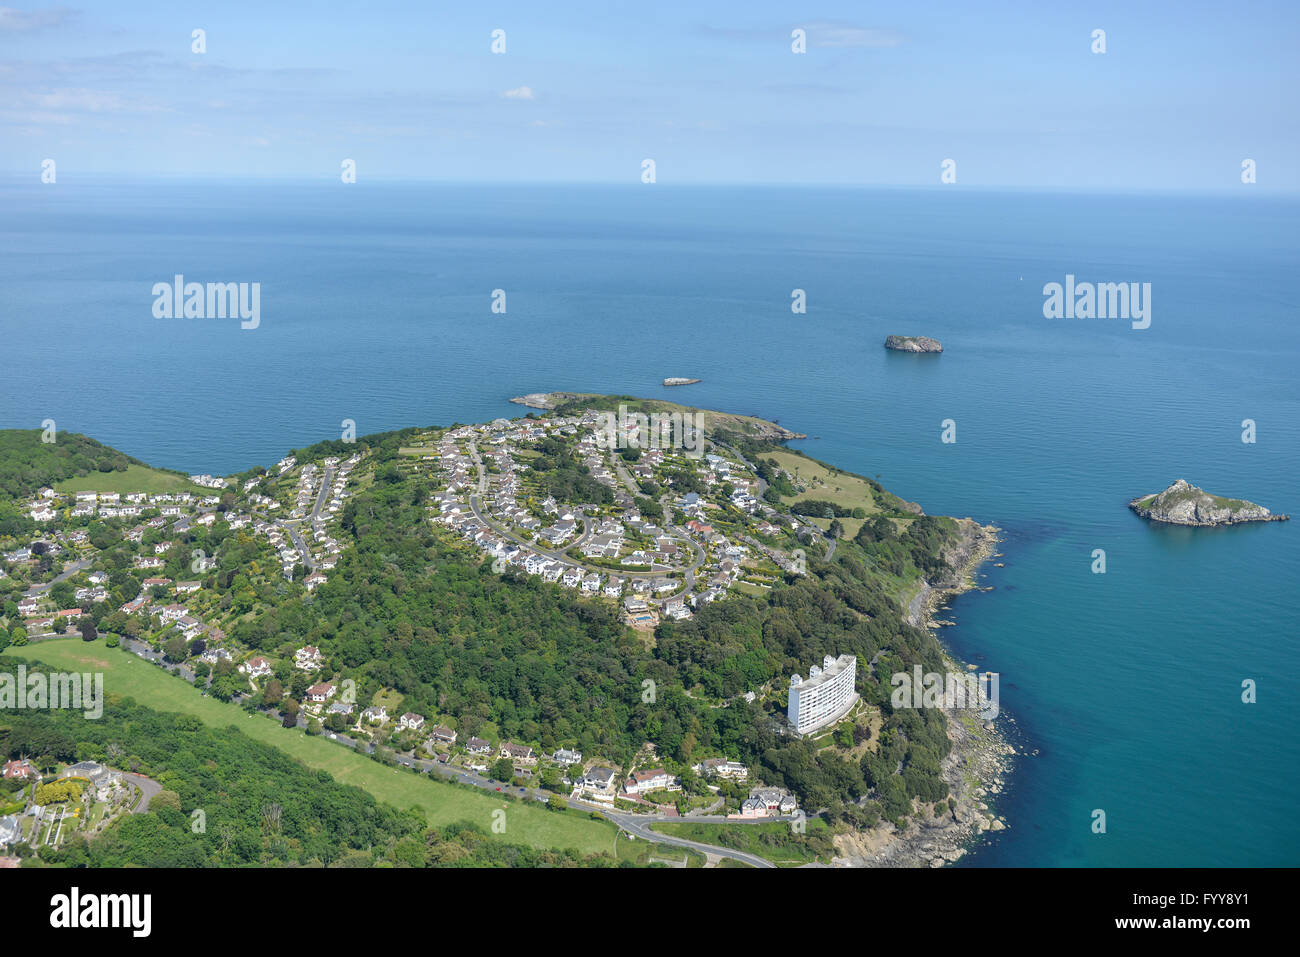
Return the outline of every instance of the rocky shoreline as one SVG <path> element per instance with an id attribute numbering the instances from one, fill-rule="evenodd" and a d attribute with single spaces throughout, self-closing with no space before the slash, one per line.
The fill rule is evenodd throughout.
<path id="1" fill-rule="evenodd" d="M 940 766 L 956 808 L 938 818 L 912 819 L 902 831 L 886 821 L 869 830 L 835 836 L 836 855 L 832 864 L 843 867 L 940 867 L 956 861 L 966 854 L 972 842 L 985 831 L 1003 830 L 1007 825 L 991 805 L 992 798 L 1002 792 L 1015 750 L 992 722 L 986 722 L 972 709 L 945 709 L 952 748 Z M 946 555 L 956 571 L 947 581 L 924 584 L 907 608 L 907 621 L 919 627 L 938 627 L 933 614 L 955 596 L 976 587 L 974 575 L 980 565 L 995 554 L 1000 529 L 961 518 L 962 538 Z M 945 652 L 945 667 L 954 673 L 966 673 L 969 669 Z"/>

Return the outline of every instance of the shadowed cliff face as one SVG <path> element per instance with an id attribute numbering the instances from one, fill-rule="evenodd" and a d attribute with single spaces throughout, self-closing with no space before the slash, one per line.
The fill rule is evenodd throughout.
<path id="1" fill-rule="evenodd" d="M 1248 501 L 1218 497 L 1180 479 L 1158 494 L 1140 497 L 1130 502 L 1128 506 L 1141 516 L 1152 520 L 1171 524 L 1205 526 L 1251 522 L 1287 520 L 1287 515 L 1272 515 L 1268 509 Z"/>

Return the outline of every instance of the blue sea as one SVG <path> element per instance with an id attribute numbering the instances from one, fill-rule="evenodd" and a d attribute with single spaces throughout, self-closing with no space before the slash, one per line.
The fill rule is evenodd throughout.
<path id="1" fill-rule="evenodd" d="M 1295 285 L 1300 254 L 1300 201 L 1242 190 L 1219 195 L 1055 193 L 904 189 L 711 188 L 143 181 L 78 182 L 65 175 L 57 185 L 0 180 L 0 338 L 4 352 L 0 426 L 81 431 L 156 465 L 217 474 L 273 462 L 291 448 L 339 436 L 344 418 L 364 432 L 522 414 L 508 396 L 562 389 L 657 396 L 767 417 L 810 436 L 795 446 L 873 478 L 932 513 L 972 517 L 1004 528 L 1003 567 L 984 566 L 981 591 L 958 598 L 943 637 L 960 657 L 999 672 L 1004 723 L 1020 754 L 997 808 L 1010 826 L 966 859 L 972 865 L 1300 865 L 1296 796 L 1300 783 L 1300 655 L 1293 606 L 1300 577 L 1300 524 L 1280 523 L 1217 529 L 1153 528 L 1124 505 L 1179 478 L 1286 513 L 1300 513 L 1300 332 Z M 1043 318 L 1043 285 L 1070 274 L 1079 281 L 1151 283 L 1151 328 L 1138 331 L 1122 320 Z M 261 321 L 154 319 L 152 285 L 180 273 L 189 281 L 261 282 Z M 945 344 L 941 357 L 887 353 L 880 344 L 889 333 L 933 335 Z M 664 376 L 701 377 L 697 386 L 663 389 Z M 807 314 L 791 312 L 792 289 L 806 291 Z M 957 442 L 940 442 L 944 419 L 955 420 Z M 1106 574 L 1091 572 L 1096 548 L 1106 550 Z M 1256 682 L 1257 703 L 1241 702 L 1244 680 Z M 494 289 L 506 291 L 506 313 L 491 311 Z M 1242 442 L 1244 419 L 1255 421 L 1256 442 Z M 1106 833 L 1093 833 L 1094 810 L 1105 811 Z"/>

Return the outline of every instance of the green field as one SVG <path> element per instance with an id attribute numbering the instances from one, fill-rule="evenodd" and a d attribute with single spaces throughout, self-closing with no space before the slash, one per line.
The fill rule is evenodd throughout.
<path id="1" fill-rule="evenodd" d="M 783 451 L 763 452 L 761 457 L 774 459 L 780 467 L 794 475 L 797 483 L 804 485 L 806 490 L 787 500 L 794 503 L 808 499 L 827 501 L 848 509 L 862 507 L 869 515 L 880 510 L 873 490 L 865 479 L 843 472 L 839 472 L 809 458 Z"/>
<path id="2" fill-rule="evenodd" d="M 134 492 L 159 493 L 171 493 L 185 491 L 197 494 L 220 494 L 218 490 L 205 488 L 191 483 L 188 477 L 135 464 L 129 464 L 124 471 L 92 472 L 85 476 L 74 477 L 60 481 L 54 487 L 56 491 L 69 493 L 81 491 L 115 492 L 124 494 Z"/>
<path id="3" fill-rule="evenodd" d="M 619 835 L 616 855 L 620 862 L 627 861 L 642 867 L 660 864 L 664 866 L 680 866 L 684 861 L 687 868 L 702 868 L 706 862 L 704 855 L 691 849 L 633 839 L 626 835 Z"/>
<path id="4" fill-rule="evenodd" d="M 825 823 L 820 817 L 807 820 L 807 835 L 794 835 L 789 822 L 774 821 L 766 823 L 654 823 L 651 830 L 673 836 L 747 852 L 763 858 L 781 866 L 797 866 L 817 861 L 830 862 L 830 853 L 818 853 L 819 849 L 830 847 Z"/>
<path id="5" fill-rule="evenodd" d="M 584 853 L 615 852 L 615 825 L 606 821 L 597 821 L 578 811 L 553 812 L 534 802 L 507 801 L 484 792 L 436 780 L 401 769 L 389 768 L 322 737 L 310 737 L 296 729 L 286 729 L 262 715 L 250 715 L 237 706 L 200 695 L 191 685 L 130 653 L 105 647 L 101 639 L 88 644 L 76 638 L 48 640 L 6 649 L 6 654 L 41 661 L 55 670 L 103 672 L 106 695 L 132 697 L 139 703 L 159 710 L 193 714 L 213 728 L 237 727 L 244 734 L 284 751 L 314 769 L 326 770 L 335 780 L 362 788 L 379 800 L 400 808 L 419 808 L 432 825 L 442 826 L 460 821 L 472 822 L 492 834 L 493 812 L 505 808 L 503 840 L 543 848 L 574 848 Z"/>

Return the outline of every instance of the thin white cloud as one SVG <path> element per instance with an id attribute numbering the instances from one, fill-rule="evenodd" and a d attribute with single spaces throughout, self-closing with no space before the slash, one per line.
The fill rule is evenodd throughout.
<path id="1" fill-rule="evenodd" d="M 536 98 L 533 90 L 527 86 L 521 86 L 517 88 L 505 91 L 500 95 L 504 98 L 524 100 L 533 100 Z"/>
<path id="2" fill-rule="evenodd" d="M 861 27 L 837 22 L 821 21 L 807 24 L 805 28 L 813 46 L 825 48 L 884 48 L 897 47 L 903 43 L 902 35 L 893 30 Z"/>
<path id="3" fill-rule="evenodd" d="M 24 11 L 9 7 L 0 7 L 0 32 L 24 32 L 58 25 L 71 17 L 75 12 L 63 7 L 39 11 Z"/>
<path id="4" fill-rule="evenodd" d="M 81 88 L 61 88 L 40 92 L 26 91 L 20 96 L 20 100 L 40 110 L 53 110 L 80 113 L 151 113 L 169 111 L 169 107 L 156 103 L 122 96 L 116 92 Z"/>

